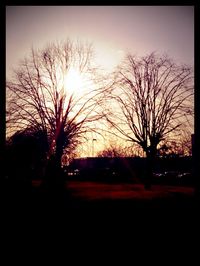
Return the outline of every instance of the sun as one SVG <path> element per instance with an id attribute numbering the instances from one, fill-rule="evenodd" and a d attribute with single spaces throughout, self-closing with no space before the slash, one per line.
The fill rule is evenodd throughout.
<path id="1" fill-rule="evenodd" d="M 65 75 L 64 79 L 64 83 L 65 91 L 71 94 L 74 94 L 79 92 L 84 86 L 84 79 L 79 71 L 74 68 L 70 68 L 66 75 Z"/>

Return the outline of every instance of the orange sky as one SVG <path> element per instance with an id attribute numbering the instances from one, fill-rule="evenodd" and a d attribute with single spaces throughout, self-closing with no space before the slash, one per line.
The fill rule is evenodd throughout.
<path id="1" fill-rule="evenodd" d="M 153 51 L 157 51 L 161 53 L 167 53 L 172 57 L 180 62 L 189 64 L 193 64 L 194 60 L 194 8 L 191 6 L 16 6 L 6 6 L 6 69 L 8 74 L 11 67 L 15 66 L 19 60 L 25 56 L 29 52 L 32 45 L 35 47 L 43 47 L 47 42 L 64 39 L 68 37 L 72 38 L 91 41 L 94 45 L 97 54 L 98 62 L 109 70 L 118 63 L 126 51 L 130 51 L 135 54 L 141 56 Z"/>
<path id="2" fill-rule="evenodd" d="M 194 8 L 191 6 L 16 6 L 6 6 L 6 76 L 9 77 L 12 67 L 16 67 L 20 59 L 23 59 L 30 51 L 30 47 L 39 48 L 44 46 L 49 42 L 68 38 L 92 42 L 96 53 L 97 63 L 101 65 L 108 71 L 112 71 L 126 53 L 128 51 L 139 56 L 142 56 L 154 51 L 161 53 L 167 53 L 178 62 L 194 65 Z M 87 154 L 91 155 L 99 149 L 98 145 L 98 141 L 93 144 L 92 139 L 86 146 Z M 107 140 L 100 140 L 101 145 L 107 145 Z M 93 137 L 98 140 L 98 135 Z"/>

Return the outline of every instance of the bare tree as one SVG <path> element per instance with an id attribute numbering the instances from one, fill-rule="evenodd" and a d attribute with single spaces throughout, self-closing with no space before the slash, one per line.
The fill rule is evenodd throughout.
<path id="1" fill-rule="evenodd" d="M 61 160 L 63 153 L 70 153 L 79 144 L 80 140 L 88 130 L 92 130 L 91 123 L 99 119 L 102 115 L 98 113 L 98 109 L 96 103 L 101 101 L 101 94 L 96 87 L 92 87 L 91 82 L 85 85 L 90 87 L 83 92 L 79 91 L 76 95 L 66 85 L 65 80 L 71 68 L 76 68 L 80 75 L 84 75 L 95 83 L 95 69 L 91 66 L 92 50 L 91 45 L 78 43 L 74 43 L 69 40 L 65 42 L 55 43 L 50 44 L 44 49 L 38 50 L 32 49 L 30 56 L 22 61 L 18 69 L 14 71 L 14 76 L 11 80 L 7 81 L 6 88 L 6 112 L 7 134 L 11 135 L 18 130 L 22 130 L 30 127 L 46 132 L 48 138 L 49 146 L 48 158 L 54 158 L 55 163 L 59 168 L 61 165 Z"/>
<path id="2" fill-rule="evenodd" d="M 127 146 L 120 144 L 114 143 L 110 143 L 109 145 L 102 150 L 98 152 L 97 156 L 100 157 L 135 157 L 140 155 L 141 153 L 141 148 L 136 144 L 132 144 L 131 146 Z"/>
<path id="3" fill-rule="evenodd" d="M 192 156 L 192 145 L 191 132 L 186 130 L 187 131 L 183 131 L 176 139 L 165 139 L 165 140 L 160 142 L 158 149 L 158 155 L 164 157 L 168 157 L 179 156 L 177 157 L 184 156 Z"/>
<path id="4" fill-rule="evenodd" d="M 123 157 L 124 155 L 123 148 L 119 146 L 113 145 L 111 144 L 110 146 L 106 148 L 101 151 L 98 152 L 97 157 L 112 157 L 110 158 L 117 157 Z"/>
<path id="5" fill-rule="evenodd" d="M 149 166 L 151 167 L 157 152 L 157 147 L 160 142 L 165 139 L 171 134 L 179 129 L 193 114 L 193 84 L 192 69 L 187 66 L 179 66 L 166 56 L 160 57 L 153 53 L 139 59 L 129 54 L 126 58 L 123 65 L 119 67 L 115 84 L 109 92 L 108 98 L 109 100 L 109 107 L 107 113 L 107 120 L 111 126 L 110 130 L 114 128 L 116 133 L 125 139 L 138 144 L 141 146 L 150 162 Z M 149 172 L 152 173 L 150 168 Z"/>

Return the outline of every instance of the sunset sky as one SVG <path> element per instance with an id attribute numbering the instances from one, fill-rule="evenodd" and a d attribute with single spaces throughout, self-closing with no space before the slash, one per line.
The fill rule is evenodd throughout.
<path id="1" fill-rule="evenodd" d="M 89 41 L 93 44 L 96 54 L 97 63 L 108 71 L 112 71 L 128 51 L 139 56 L 143 56 L 154 51 L 162 54 L 166 53 L 178 63 L 184 63 L 193 66 L 194 62 L 194 6 L 6 6 L 6 77 L 10 76 L 13 67 L 17 67 L 19 61 L 29 54 L 31 47 L 38 48 L 43 48 L 47 43 L 57 41 L 64 40 L 69 37 L 72 40 Z"/>
<path id="2" fill-rule="evenodd" d="M 149 52 L 156 51 L 160 53 L 167 53 L 178 62 L 185 63 L 192 65 L 194 61 L 194 8 L 191 6 L 16 6 L 6 6 L 6 70 L 8 76 L 12 67 L 16 66 L 20 59 L 29 53 L 31 46 L 36 48 L 45 46 L 46 43 L 57 40 L 62 40 L 66 38 L 75 39 L 92 42 L 94 46 L 99 65 L 100 64 L 110 71 L 118 63 L 127 51 L 142 56 Z"/>

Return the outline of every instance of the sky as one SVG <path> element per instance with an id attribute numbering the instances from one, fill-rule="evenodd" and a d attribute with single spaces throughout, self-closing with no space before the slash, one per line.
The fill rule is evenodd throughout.
<path id="1" fill-rule="evenodd" d="M 31 47 L 42 48 L 49 42 L 57 40 L 63 40 L 69 37 L 71 39 L 77 39 L 92 42 L 96 53 L 97 62 L 106 69 L 111 71 L 120 61 L 128 51 L 139 56 L 143 56 L 154 51 L 162 54 L 166 53 L 171 57 L 178 62 L 193 65 L 194 61 L 194 6 L 6 6 L 6 75 L 9 76 L 12 68 L 17 66 L 20 60 L 29 54 Z"/>
<path id="2" fill-rule="evenodd" d="M 95 50 L 97 63 L 108 71 L 112 71 L 115 66 L 120 63 L 126 53 L 129 52 L 138 56 L 144 56 L 154 51 L 162 54 L 166 53 L 178 63 L 190 64 L 192 67 L 194 63 L 194 6 L 6 6 L 6 77 L 9 78 L 12 72 L 12 68 L 16 68 L 21 60 L 30 53 L 31 47 L 38 48 L 44 48 L 49 42 L 60 41 L 67 39 L 92 42 Z M 94 152 L 89 144 L 90 150 L 90 155 Z"/>

